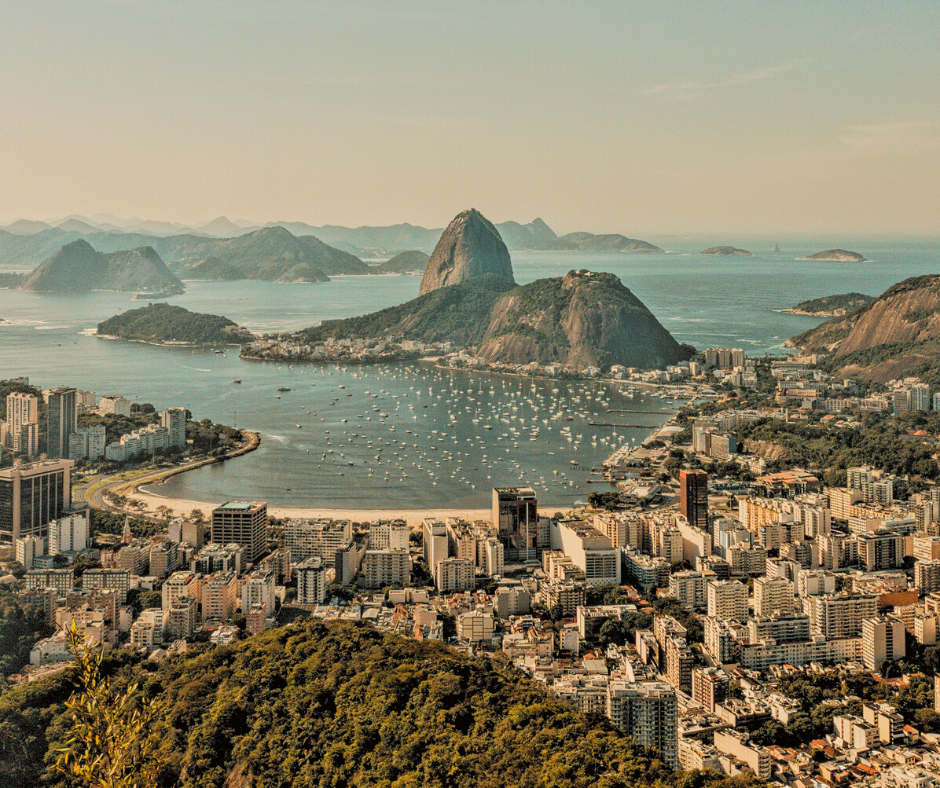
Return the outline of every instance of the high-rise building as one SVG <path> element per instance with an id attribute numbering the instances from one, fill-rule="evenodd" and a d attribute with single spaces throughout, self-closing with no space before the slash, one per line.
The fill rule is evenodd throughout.
<path id="1" fill-rule="evenodd" d="M 63 387 L 43 392 L 47 406 L 47 439 L 46 452 L 49 458 L 64 458 L 68 456 L 69 438 L 78 429 L 78 399 L 76 389 Z"/>
<path id="2" fill-rule="evenodd" d="M 161 414 L 161 424 L 168 432 L 168 446 L 171 448 L 185 448 L 186 444 L 186 409 L 181 407 L 175 407 L 164 410 Z"/>
<path id="3" fill-rule="evenodd" d="M 682 469 L 680 473 L 680 512 L 687 520 L 689 524 L 695 527 L 706 529 L 708 524 L 708 477 L 706 471 Z"/>
<path id="4" fill-rule="evenodd" d="M 326 565 L 332 565 L 335 559 L 336 551 L 340 549 L 352 539 L 352 522 L 347 520 L 307 519 L 289 520 L 284 529 L 284 543 L 294 559 L 304 559 L 312 557 L 321 558 Z"/>
<path id="5" fill-rule="evenodd" d="M 884 661 L 901 659 L 906 656 L 905 628 L 903 623 L 895 618 L 882 616 L 865 619 L 862 623 L 862 636 L 863 660 L 866 667 L 870 670 L 880 670 Z"/>
<path id="6" fill-rule="evenodd" d="M 0 470 L 0 545 L 12 546 L 14 541 L 23 536 L 48 536 L 48 523 L 58 518 L 71 504 L 71 477 L 72 461 L 60 460 L 21 465 Z"/>
<path id="7" fill-rule="evenodd" d="M 659 751 L 664 761 L 673 769 L 679 768 L 678 754 L 677 703 L 675 689 L 665 682 L 636 682 L 610 681 L 607 690 L 607 715 L 614 726 L 631 735 L 636 743 Z"/>
<path id="8" fill-rule="evenodd" d="M 211 527 L 211 541 L 218 544 L 236 543 L 242 547 L 245 561 L 252 562 L 262 555 L 266 548 L 267 506 L 265 502 L 252 502 L 230 501 L 212 510 Z"/>
<path id="9" fill-rule="evenodd" d="M 6 401 L 9 443 L 15 453 L 28 455 L 32 457 L 38 455 L 38 407 L 39 401 L 36 395 L 23 392 L 15 392 L 8 395 Z"/>
<path id="10" fill-rule="evenodd" d="M 915 411 L 924 411 L 929 410 L 930 402 L 930 387 L 925 384 L 915 384 L 911 386 L 911 409 Z"/>
<path id="11" fill-rule="evenodd" d="M 64 514 L 50 522 L 48 533 L 48 551 L 51 556 L 61 553 L 78 552 L 86 549 L 89 535 L 89 509 Z"/>
<path id="12" fill-rule="evenodd" d="M 326 579 L 328 566 L 317 556 L 306 559 L 295 566 L 297 585 L 297 603 L 302 604 L 320 604 L 325 600 L 327 585 Z"/>
<path id="13" fill-rule="evenodd" d="M 447 559 L 449 554 L 449 543 L 446 522 L 432 518 L 425 518 L 423 525 L 423 546 L 425 562 L 432 577 L 436 577 L 436 566 L 442 561 Z"/>
<path id="14" fill-rule="evenodd" d="M 15 540 L 14 544 L 15 554 L 15 560 L 19 563 L 27 570 L 33 569 L 35 559 L 46 554 L 46 540 L 41 537 L 27 536 Z"/>
<path id="15" fill-rule="evenodd" d="M 810 615 L 813 631 L 829 639 L 858 637 L 862 629 L 862 622 L 877 615 L 878 597 L 859 594 L 840 594 L 805 597 L 804 603 L 806 612 Z"/>
<path id="16" fill-rule="evenodd" d="M 754 607 L 755 615 L 760 616 L 770 616 L 776 612 L 788 614 L 794 610 L 796 602 L 793 583 L 784 578 L 770 578 L 766 577 L 756 577 L 753 582 Z"/>
<path id="17" fill-rule="evenodd" d="M 492 520 L 500 540 L 504 543 L 506 561 L 534 561 L 538 559 L 538 538 L 539 524 L 536 494 L 532 488 L 514 487 L 510 488 L 494 488 L 492 500 Z"/>
<path id="18" fill-rule="evenodd" d="M 297 601 L 301 604 L 320 604 L 325 600 L 327 583 L 326 578 L 327 567 L 320 558 L 312 557 L 303 561 L 296 566 L 297 584 Z"/>
<path id="19" fill-rule="evenodd" d="M 365 587 L 375 589 L 387 587 L 401 587 L 407 585 L 410 579 L 411 563 L 409 553 L 404 550 L 388 549 L 366 550 L 361 564 L 359 583 Z"/>
<path id="20" fill-rule="evenodd" d="M 707 590 L 707 615 L 724 621 L 732 621 L 745 622 L 748 616 L 748 590 L 746 585 L 736 580 L 709 583 Z"/>
<path id="21" fill-rule="evenodd" d="M 437 564 L 435 568 L 435 577 L 437 589 L 441 593 L 448 593 L 473 590 L 475 586 L 475 563 L 467 559 L 449 558 Z"/>
<path id="22" fill-rule="evenodd" d="M 694 702 L 709 713 L 713 713 L 716 705 L 722 703 L 726 699 L 730 682 L 730 677 L 724 670 L 714 667 L 698 667 L 692 669 L 692 694 Z"/>
<path id="23" fill-rule="evenodd" d="M 130 416 L 131 412 L 131 402 L 122 396 L 102 396 L 99 403 L 99 412 L 103 415 L 109 415 Z"/>

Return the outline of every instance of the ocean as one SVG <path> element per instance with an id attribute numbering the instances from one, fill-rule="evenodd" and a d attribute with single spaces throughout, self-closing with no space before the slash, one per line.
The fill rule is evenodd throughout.
<path id="1" fill-rule="evenodd" d="M 478 508 L 488 506 L 491 486 L 533 485 L 545 506 L 567 506 L 606 486 L 589 473 L 623 441 L 637 442 L 668 419 L 670 404 L 641 394 L 629 397 L 620 386 L 585 382 L 569 383 L 435 369 L 429 365 L 405 364 L 339 368 L 242 361 L 234 348 L 219 356 L 210 350 L 159 347 L 97 338 L 91 334 L 99 321 L 142 304 L 124 293 L 42 295 L 0 289 L 0 373 L 0 378 L 24 375 L 40 386 L 68 385 L 165 407 L 184 404 L 195 416 L 247 427 L 263 434 L 261 449 L 235 461 L 178 476 L 154 490 L 166 495 L 212 502 L 235 498 L 267 500 L 273 506 L 317 506 L 325 508 Z M 818 323 L 820 319 L 775 312 L 813 297 L 855 291 L 876 295 L 903 278 L 940 271 L 940 240 L 909 238 L 646 237 L 670 252 L 645 255 L 513 252 L 514 271 L 519 284 L 581 268 L 615 272 L 679 341 L 699 346 L 743 347 L 749 354 L 782 353 L 784 340 Z M 303 285 L 250 282 L 191 282 L 185 294 L 168 300 L 191 310 L 222 314 L 255 331 L 294 330 L 328 319 L 357 315 L 403 302 L 417 295 L 420 278 L 411 276 L 335 277 L 330 283 Z M 871 261 L 857 264 L 800 260 L 807 254 L 838 246 L 862 253 Z M 728 243 L 755 251 L 752 257 L 701 256 L 701 248 Z M 599 427 L 587 424 L 592 420 L 631 426 Z"/>

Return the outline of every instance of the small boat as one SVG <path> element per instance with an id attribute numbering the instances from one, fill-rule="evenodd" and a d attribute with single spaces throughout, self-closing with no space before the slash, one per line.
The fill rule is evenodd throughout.
<path id="1" fill-rule="evenodd" d="M 279 392 L 290 392 L 292 388 L 281 386 L 283 387 L 278 387 L 277 390 Z"/>
<path id="2" fill-rule="evenodd" d="M 302 429 L 302 425 L 298 423 L 297 425 L 296 423 L 296 429 Z"/>
<path id="3" fill-rule="evenodd" d="M 241 384 L 243 380 L 239 379 L 233 379 L 232 382 L 234 384 Z"/>

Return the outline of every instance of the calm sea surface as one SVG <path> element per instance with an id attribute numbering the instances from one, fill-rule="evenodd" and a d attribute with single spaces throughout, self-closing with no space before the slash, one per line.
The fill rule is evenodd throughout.
<path id="1" fill-rule="evenodd" d="M 418 364 L 338 368 L 241 361 L 234 352 L 174 349 L 99 339 L 89 334 L 99 321 L 137 305 L 127 294 L 39 295 L 0 290 L 0 360 L 0 378 L 23 374 L 42 387 L 67 384 L 104 394 L 117 393 L 159 407 L 186 405 L 196 415 L 261 431 L 262 448 L 238 461 L 185 474 L 154 490 L 169 495 L 212 502 L 237 497 L 266 500 L 273 505 L 369 508 L 484 507 L 492 485 L 531 484 L 547 505 L 568 505 L 605 486 L 589 484 L 590 472 L 622 441 L 638 441 L 668 418 L 669 403 L 639 395 L 631 399 L 616 387 L 592 383 L 571 384 L 441 370 Z M 752 353 L 782 350 L 782 341 L 820 321 L 773 311 L 809 298 L 851 291 L 876 294 L 908 276 L 940 272 L 940 241 L 935 239 L 691 238 L 646 238 L 670 253 L 643 255 L 516 252 L 512 260 L 519 283 L 582 268 L 614 272 L 679 340 L 697 346 L 740 346 Z M 403 302 L 417 295 L 419 277 L 339 277 L 327 284 L 291 285 L 252 282 L 190 283 L 186 294 L 169 300 L 191 310 L 222 314 L 255 331 L 299 329 L 325 319 L 357 315 Z M 797 258 L 835 245 L 859 251 L 872 261 L 859 264 L 808 262 Z M 754 257 L 703 257 L 696 252 L 721 242 L 753 250 Z M 631 426 L 589 426 L 590 420 Z M 782 252 L 768 253 L 777 242 Z"/>

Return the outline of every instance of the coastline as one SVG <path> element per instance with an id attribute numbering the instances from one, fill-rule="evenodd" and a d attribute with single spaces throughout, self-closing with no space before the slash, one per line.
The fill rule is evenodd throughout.
<path id="1" fill-rule="evenodd" d="M 479 519 L 490 520 L 493 512 L 489 509 L 432 509 L 410 510 L 384 509 L 348 509 L 310 506 L 297 508 L 291 507 L 268 507 L 269 516 L 281 519 L 322 517 L 332 519 L 347 519 L 356 522 L 369 522 L 380 520 L 404 519 L 412 529 L 420 528 L 425 518 L 430 517 L 441 519 L 448 517 L 457 517 L 470 521 Z M 175 515 L 188 516 L 195 508 L 209 518 L 213 509 L 220 504 L 165 497 L 135 488 L 127 493 L 127 498 L 143 502 L 152 513 L 159 506 L 167 506 Z"/>

